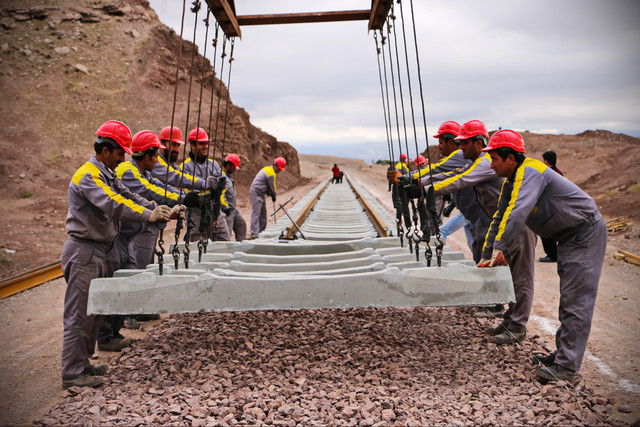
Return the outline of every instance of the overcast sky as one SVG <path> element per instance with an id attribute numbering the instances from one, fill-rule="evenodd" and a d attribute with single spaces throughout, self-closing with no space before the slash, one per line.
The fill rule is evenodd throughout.
<path id="1" fill-rule="evenodd" d="M 588 129 L 604 129 L 640 137 L 640 1 L 634 0 L 457 0 L 453 1 L 413 0 L 428 134 L 433 135 L 441 122 L 481 119 L 490 130 L 500 127 L 532 132 L 575 134 Z M 387 139 L 373 32 L 368 34 L 366 21 L 351 22 L 252 26 L 241 27 L 242 39 L 236 41 L 230 88 L 232 101 L 250 114 L 252 123 L 280 140 L 289 142 L 301 153 L 332 154 L 369 160 L 388 157 Z M 235 0 L 237 15 L 369 9 L 371 0 Z M 411 2 L 404 0 L 403 4 L 419 150 L 426 148 L 411 21 Z M 151 0 L 151 4 L 163 22 L 179 33 L 182 5 L 181 0 Z M 401 82 L 403 86 L 407 121 L 411 124 L 407 72 L 402 55 Z M 193 34 L 193 15 L 188 10 L 184 38 L 191 41 Z M 399 7 L 396 3 L 398 46 L 404 52 Z M 415 155 L 413 131 L 409 128 L 409 153 Z M 394 107 L 392 103 L 393 139 L 397 148 Z M 199 36 L 204 36 L 204 24 L 197 27 Z M 227 84 L 228 62 L 222 80 Z M 202 54 L 203 41 L 197 41 Z M 429 144 L 437 142 L 429 136 Z"/>

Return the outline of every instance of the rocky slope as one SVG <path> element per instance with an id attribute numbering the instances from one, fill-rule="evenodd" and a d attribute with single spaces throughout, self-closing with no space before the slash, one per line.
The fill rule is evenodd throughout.
<path id="1" fill-rule="evenodd" d="M 0 196 L 1 213 L 5 219 L 0 226 L 0 277 L 57 259 L 65 236 L 64 224 L 67 208 L 66 194 L 70 175 L 92 155 L 95 129 L 105 120 L 116 119 L 125 122 L 134 133 L 143 129 L 159 130 L 172 122 L 185 132 L 198 124 L 211 132 L 217 141 L 215 152 L 218 160 L 223 150 L 240 154 L 243 169 L 236 177 L 240 193 L 244 195 L 257 171 L 278 156 L 286 157 L 289 166 L 278 178 L 279 188 L 286 189 L 301 181 L 297 152 L 289 143 L 282 142 L 251 124 L 249 113 L 231 103 L 227 111 L 228 91 L 215 77 L 210 61 L 197 54 L 192 69 L 191 60 L 194 47 L 161 23 L 147 2 L 134 0 L 117 2 L 53 0 L 45 3 L 4 1 L 0 13 L 0 89 L 4 95 L 0 110 L 4 124 L 0 129 L 0 146 L 4 154 L 0 159 L 0 177 L 4 190 Z M 173 105 L 177 73 L 177 89 L 175 115 Z M 176 67 L 181 45 L 180 66 Z"/>

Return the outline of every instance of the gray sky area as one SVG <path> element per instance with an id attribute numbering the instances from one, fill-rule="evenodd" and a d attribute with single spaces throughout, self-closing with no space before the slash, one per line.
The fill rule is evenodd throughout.
<path id="1" fill-rule="evenodd" d="M 640 2 L 636 0 L 453 0 L 414 0 L 413 5 L 428 135 L 433 135 L 441 122 L 448 120 L 465 121 L 479 118 L 492 130 L 500 127 L 530 132 L 576 134 L 588 129 L 602 129 L 640 137 Z M 236 41 L 230 88 L 232 101 L 250 114 L 252 123 L 281 140 L 289 142 L 301 153 L 330 154 L 367 160 L 388 158 L 387 137 L 374 37 L 367 30 L 367 21 L 259 26 L 242 26 L 242 39 Z M 426 146 L 412 26 L 411 1 L 403 0 L 402 4 L 409 57 L 409 78 L 406 69 L 399 5 L 395 4 L 397 41 L 401 56 L 400 80 L 396 80 L 401 142 L 405 145 L 399 86 L 403 86 L 409 153 L 416 155 L 408 87 L 411 83 L 418 145 L 421 152 Z M 371 0 L 236 0 L 236 12 L 240 15 L 369 9 Z M 183 2 L 179 0 L 151 0 L 151 4 L 163 22 L 179 33 Z M 189 40 L 193 38 L 193 14 L 187 11 L 183 38 Z M 395 109 L 392 102 L 391 109 L 394 144 L 397 148 Z M 197 33 L 203 37 L 205 26 L 199 23 Z M 228 82 L 226 62 L 223 82 Z M 391 76 L 387 70 L 388 84 L 391 92 Z M 207 11 L 205 1 L 199 19 Z M 197 39 L 202 54 L 204 42 Z M 211 58 L 211 41 L 206 55 Z M 429 136 L 429 145 L 436 142 Z"/>

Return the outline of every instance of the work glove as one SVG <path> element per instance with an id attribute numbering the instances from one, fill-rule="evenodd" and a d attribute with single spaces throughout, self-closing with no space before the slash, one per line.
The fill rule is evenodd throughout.
<path id="1" fill-rule="evenodd" d="M 198 206 L 201 210 L 208 209 L 211 207 L 211 193 L 207 192 L 198 197 L 198 203 L 197 208 Z"/>
<path id="2" fill-rule="evenodd" d="M 276 200 L 276 195 L 272 195 L 271 198 L 272 202 L 274 202 L 275 204 Z"/>
<path id="3" fill-rule="evenodd" d="M 454 202 L 450 202 L 443 210 L 443 216 L 445 217 L 449 217 L 451 213 L 456 206 Z"/>
<path id="4" fill-rule="evenodd" d="M 218 181 L 219 177 L 215 176 L 212 175 L 212 176 L 207 177 L 206 184 L 206 186 L 209 190 L 214 191 L 216 190 L 218 185 Z"/>
<path id="5" fill-rule="evenodd" d="M 397 179 L 400 174 L 401 177 L 401 174 L 397 171 L 393 169 L 388 169 L 390 170 L 387 170 L 387 181 L 393 184 L 398 184 L 398 180 Z"/>
<path id="6" fill-rule="evenodd" d="M 412 180 L 411 176 L 407 175 L 402 175 L 397 177 L 397 181 L 398 185 L 405 186 L 410 185 Z"/>
<path id="7" fill-rule="evenodd" d="M 179 217 L 183 219 L 185 218 L 185 216 L 186 206 L 184 205 L 179 204 L 174 206 L 173 206 L 170 211 L 170 219 L 175 219 Z"/>
<path id="8" fill-rule="evenodd" d="M 422 193 L 422 189 L 415 184 L 411 183 L 407 184 L 409 185 L 404 186 L 405 192 L 408 198 L 412 199 L 416 199 L 420 197 Z"/>
<path id="9" fill-rule="evenodd" d="M 199 201 L 198 192 L 194 191 L 190 191 L 192 192 L 187 193 L 183 200 L 183 204 L 188 207 L 199 207 Z"/>
<path id="10" fill-rule="evenodd" d="M 170 217 L 170 213 L 171 209 L 165 205 L 159 205 L 153 210 L 148 219 L 148 222 L 152 223 L 169 221 Z"/>
<path id="11" fill-rule="evenodd" d="M 493 249 L 492 256 L 490 260 L 483 259 L 479 262 L 477 266 L 481 268 L 499 266 L 507 266 L 509 265 L 505 258 L 502 250 L 498 249 Z"/>
<path id="12" fill-rule="evenodd" d="M 230 215 L 232 211 L 230 207 L 222 207 L 221 210 L 225 215 L 230 216 Z"/>

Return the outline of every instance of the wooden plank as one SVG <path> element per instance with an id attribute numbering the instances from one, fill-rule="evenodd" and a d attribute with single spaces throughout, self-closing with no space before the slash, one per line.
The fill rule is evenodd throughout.
<path id="1" fill-rule="evenodd" d="M 619 253 L 622 254 L 627 258 L 633 259 L 636 261 L 640 262 L 640 256 L 634 254 L 623 250 L 618 250 Z"/>
<path id="2" fill-rule="evenodd" d="M 233 37 L 242 37 L 241 31 L 237 21 L 234 0 L 205 0 L 213 15 L 214 15 L 222 30 L 228 38 Z"/>
<path id="3" fill-rule="evenodd" d="M 334 22 L 363 20 L 368 20 L 370 16 L 370 10 L 353 10 L 351 11 L 317 12 L 301 13 L 279 14 L 246 15 L 238 16 L 237 21 L 240 26 L 257 25 L 290 24 L 305 23 Z"/>
<path id="4" fill-rule="evenodd" d="M 374 0 L 372 6 L 369 19 L 369 31 L 374 30 L 382 30 L 386 20 L 386 18 L 392 5 L 392 0 Z"/>

